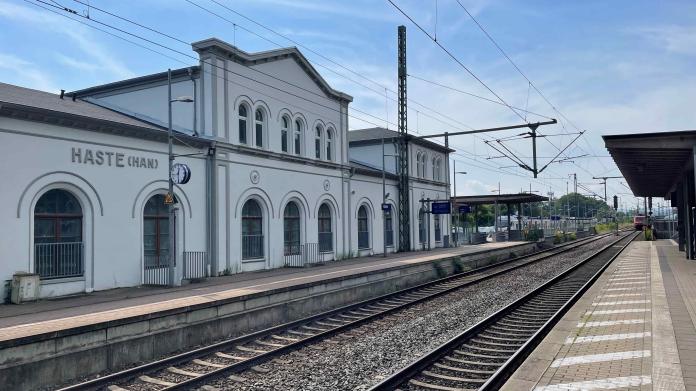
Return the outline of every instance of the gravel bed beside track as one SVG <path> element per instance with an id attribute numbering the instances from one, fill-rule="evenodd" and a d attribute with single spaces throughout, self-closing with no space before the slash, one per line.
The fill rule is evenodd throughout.
<path id="1" fill-rule="evenodd" d="M 258 368 L 234 375 L 245 380 L 239 381 L 222 378 L 210 384 L 224 390 L 365 390 L 389 375 L 482 319 L 566 269 L 576 264 L 597 249 L 615 240 L 613 235 L 589 245 L 534 264 L 414 306 L 332 338 L 283 356 Z"/>

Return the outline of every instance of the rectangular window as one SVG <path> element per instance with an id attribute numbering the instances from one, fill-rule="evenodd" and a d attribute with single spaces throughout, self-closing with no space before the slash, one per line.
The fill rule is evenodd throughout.
<path id="1" fill-rule="evenodd" d="M 256 146 L 259 147 L 263 147 L 263 125 L 257 123 L 256 126 Z"/>
<path id="2" fill-rule="evenodd" d="M 281 139 L 281 148 L 283 152 L 287 152 L 288 150 L 288 144 L 287 135 L 287 131 L 283 130 L 282 132 Z"/>
<path id="3" fill-rule="evenodd" d="M 440 215 L 434 215 L 434 231 L 435 241 L 437 242 L 441 242 L 442 238 L 441 232 Z"/>
<path id="4" fill-rule="evenodd" d="M 318 160 L 319 159 L 321 158 L 321 140 L 319 139 L 315 139 L 315 156 Z"/>
<path id="5" fill-rule="evenodd" d="M 364 219 L 358 219 L 358 249 L 366 249 L 370 248 L 369 241 L 369 236 L 368 223 L 366 218 Z"/>
<path id="6" fill-rule="evenodd" d="M 297 155 L 301 155 L 301 141 L 300 143 L 301 138 L 299 133 L 296 133 L 294 136 L 294 153 Z"/>
<path id="7" fill-rule="evenodd" d="M 242 144 L 247 144 L 247 131 L 246 120 L 244 119 L 239 119 L 239 142 Z"/>

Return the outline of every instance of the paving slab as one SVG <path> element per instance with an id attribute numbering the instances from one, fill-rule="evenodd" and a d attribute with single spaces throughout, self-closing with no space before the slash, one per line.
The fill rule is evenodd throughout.
<path id="1" fill-rule="evenodd" d="M 668 390 L 673 391 L 696 390 L 696 262 L 685 260 L 673 241 L 662 240 L 653 242 L 641 241 L 633 242 L 605 271 L 595 283 L 567 313 L 510 379 L 502 389 L 547 391 L 558 390 Z"/>

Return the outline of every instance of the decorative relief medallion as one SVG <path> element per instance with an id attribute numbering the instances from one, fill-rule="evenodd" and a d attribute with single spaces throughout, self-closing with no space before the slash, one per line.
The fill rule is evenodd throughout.
<path id="1" fill-rule="evenodd" d="M 329 191 L 330 187 L 330 182 L 327 178 L 323 183 L 323 187 L 325 191 Z"/>
<path id="2" fill-rule="evenodd" d="M 260 180 L 260 175 L 258 171 L 254 170 L 250 172 L 250 181 L 254 184 L 258 184 Z"/>

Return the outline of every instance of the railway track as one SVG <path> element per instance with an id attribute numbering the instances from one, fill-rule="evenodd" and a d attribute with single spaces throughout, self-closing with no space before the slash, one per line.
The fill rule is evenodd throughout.
<path id="1" fill-rule="evenodd" d="M 262 370 L 257 366 L 278 356 L 384 316 L 407 307 L 476 283 L 555 256 L 593 242 L 609 235 L 600 235 L 567 243 L 561 246 L 489 265 L 379 297 L 333 310 L 229 340 L 224 341 L 146 364 L 63 388 L 59 391 L 107 389 L 112 391 L 163 390 L 194 389 L 218 377 L 254 368 Z"/>
<path id="2" fill-rule="evenodd" d="M 373 387 L 370 391 L 398 390 L 471 391 L 498 390 L 564 314 L 594 282 L 604 270 L 638 234 L 628 233 L 549 281 L 436 348 Z"/>

